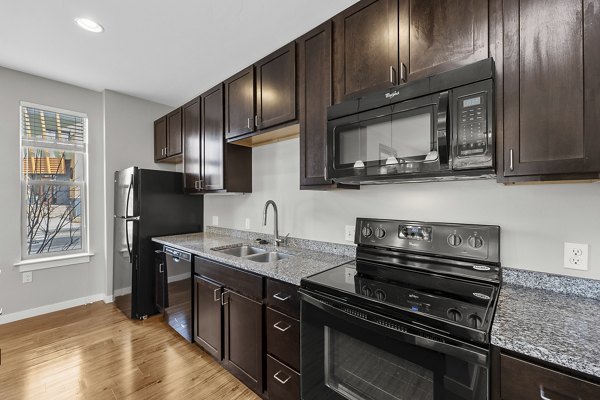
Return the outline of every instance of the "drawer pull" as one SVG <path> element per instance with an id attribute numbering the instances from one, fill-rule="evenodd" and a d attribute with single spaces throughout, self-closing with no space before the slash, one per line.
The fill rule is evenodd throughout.
<path id="1" fill-rule="evenodd" d="M 281 326 L 277 326 L 283 321 L 279 321 L 273 325 L 273 327 L 282 332 L 284 332 L 288 330 L 291 326 L 292 325 L 288 325 L 284 328 L 279 327 Z"/>
<path id="2" fill-rule="evenodd" d="M 283 372 L 281 370 L 279 371 L 273 375 L 274 380 L 275 379 L 282 384 L 286 384 L 291 378 L 291 376 L 286 376 L 288 377 L 283 380 L 280 378 L 279 379 L 278 375 Z"/>
<path id="3" fill-rule="evenodd" d="M 547 389 L 545 389 L 541 384 L 540 387 L 540 399 L 543 400 L 554 400 L 552 399 L 554 398 L 549 396 L 552 395 L 557 395 L 557 397 L 553 397 L 555 398 L 568 399 L 576 400 L 576 398 L 569 396 L 565 396 L 551 390 Z"/>
<path id="4" fill-rule="evenodd" d="M 288 295 L 284 296 L 286 297 L 282 297 L 282 293 L 280 292 L 275 294 L 274 293 L 273 297 L 278 300 L 282 301 L 286 301 L 287 300 L 292 296 Z"/>

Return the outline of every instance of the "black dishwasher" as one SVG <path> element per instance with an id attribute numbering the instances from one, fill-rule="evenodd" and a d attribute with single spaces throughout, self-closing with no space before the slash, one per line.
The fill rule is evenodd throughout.
<path id="1" fill-rule="evenodd" d="M 192 259 L 191 254 L 183 251 L 166 246 L 163 247 L 166 263 L 157 265 L 159 269 L 159 274 L 162 275 L 162 283 L 165 290 L 162 297 L 163 305 L 162 310 L 164 320 L 176 331 L 188 341 L 192 342 Z"/>

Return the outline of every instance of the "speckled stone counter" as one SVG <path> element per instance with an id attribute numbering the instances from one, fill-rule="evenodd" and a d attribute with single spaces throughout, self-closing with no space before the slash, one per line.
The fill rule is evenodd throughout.
<path id="1" fill-rule="evenodd" d="M 572 292 L 565 293 L 569 284 L 573 284 L 573 278 L 555 276 L 548 277 L 544 274 L 527 272 L 524 276 L 529 281 L 522 281 L 512 276 L 508 279 L 509 283 L 504 282 L 500 292 L 499 301 L 492 329 L 492 344 L 502 348 L 598 377 L 600 376 L 600 299 L 594 298 L 600 286 L 600 281 L 585 280 L 584 286 L 588 288 L 583 290 L 581 285 L 573 285 Z M 548 289 L 546 284 L 542 285 L 543 289 L 528 287 L 540 282 L 558 282 L 564 278 L 563 285 L 556 285 L 563 293 Z M 532 279 L 532 274 L 537 275 L 537 279 Z M 586 298 L 580 294 L 592 296 Z"/>
<path id="2" fill-rule="evenodd" d="M 325 242 L 305 241 L 291 238 L 288 246 L 276 247 L 272 245 L 256 245 L 251 237 L 258 235 L 263 238 L 270 239 L 271 235 L 248 233 L 246 237 L 242 238 L 221 233 L 214 233 L 217 229 L 210 229 L 206 232 L 183 235 L 178 235 L 153 238 L 153 241 L 180 249 L 215 261 L 220 262 L 245 270 L 293 284 L 299 285 L 302 278 L 339 265 L 354 259 L 351 255 L 351 246 L 339 245 L 331 245 Z M 287 259 L 262 263 L 243 258 L 225 254 L 211 249 L 218 248 L 233 247 L 241 244 L 249 244 L 269 250 L 276 250 L 294 256 Z M 336 253 L 318 251 L 314 249 L 333 250 Z M 299 247 L 297 243 L 304 243 L 307 247 Z"/>

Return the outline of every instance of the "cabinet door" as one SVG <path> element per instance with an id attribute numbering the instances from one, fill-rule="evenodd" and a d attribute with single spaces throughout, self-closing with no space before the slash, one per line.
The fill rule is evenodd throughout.
<path id="1" fill-rule="evenodd" d="M 225 100 L 226 104 L 225 108 L 226 112 L 225 121 L 225 135 L 227 139 L 231 138 L 254 131 L 255 103 L 254 68 L 255 67 L 251 66 L 225 81 Z"/>
<path id="2" fill-rule="evenodd" d="M 398 61 L 398 0 L 363 0 L 334 17 L 334 91 L 336 103 L 369 90 L 388 87 L 397 83 Z"/>
<path id="3" fill-rule="evenodd" d="M 331 21 L 328 21 L 310 32 L 298 40 L 299 109 L 300 135 L 300 187 L 305 187 L 331 184 L 331 182 L 325 179 L 327 124 L 327 109 L 332 103 L 332 85 L 331 81 L 332 67 L 332 34 Z"/>
<path id="4" fill-rule="evenodd" d="M 236 293 L 228 292 L 225 296 L 225 323 L 224 327 L 225 339 L 225 365 L 234 375 L 255 392 L 261 393 L 263 386 L 263 345 L 262 304 Z"/>
<path id="5" fill-rule="evenodd" d="M 181 107 L 172 112 L 167 115 L 167 155 L 168 157 L 181 154 L 182 152 L 182 118 Z"/>
<path id="6" fill-rule="evenodd" d="M 222 289 L 221 285 L 212 282 L 199 276 L 194 276 L 194 341 L 212 355 L 218 360 L 222 360 L 222 314 L 221 297 Z"/>
<path id="7" fill-rule="evenodd" d="M 399 15 L 400 37 L 399 43 L 400 55 L 400 72 L 404 81 L 416 79 L 456 68 L 488 57 L 488 1 L 474 0 L 399 0 Z"/>
<path id="8" fill-rule="evenodd" d="M 200 191 L 201 171 L 202 158 L 201 154 L 200 107 L 200 98 L 196 98 L 182 107 L 183 131 L 184 146 L 183 159 L 184 181 L 184 191 L 187 193 L 196 193 Z"/>
<path id="9" fill-rule="evenodd" d="M 546 179 L 552 179 L 551 174 L 574 174 L 596 172 L 600 171 L 600 76 L 600 53 L 597 47 L 600 42 L 600 0 L 505 0 L 503 4 L 504 100 L 504 176 L 546 175 Z"/>
<path id="10" fill-rule="evenodd" d="M 202 167 L 203 181 L 202 186 L 205 191 L 215 191 L 225 189 L 224 174 L 224 115 L 223 90 L 222 85 L 218 85 L 202 95 L 202 129 L 203 151 L 203 169 Z"/>
<path id="11" fill-rule="evenodd" d="M 279 50 L 255 64 L 256 72 L 256 88 L 257 124 L 257 129 L 263 129 L 294 120 L 296 119 L 296 55 L 295 42 L 292 43 Z"/>
<path id="12" fill-rule="evenodd" d="M 162 159 L 166 157 L 167 137 L 167 120 L 166 116 L 164 116 L 154 122 L 154 160 L 157 161 Z"/>

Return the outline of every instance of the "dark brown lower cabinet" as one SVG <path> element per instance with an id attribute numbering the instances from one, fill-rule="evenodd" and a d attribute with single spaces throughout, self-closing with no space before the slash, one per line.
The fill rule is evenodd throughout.
<path id="1" fill-rule="evenodd" d="M 222 360 L 223 356 L 222 339 L 222 309 L 221 300 L 222 286 L 202 277 L 194 276 L 194 308 L 195 312 L 194 327 L 194 341 L 202 347 L 206 351 L 218 360 Z"/>
<path id="2" fill-rule="evenodd" d="M 263 351 L 262 304 L 242 295 L 232 292 L 225 292 L 223 297 L 224 305 L 224 333 L 225 343 L 224 366 L 247 386 L 257 393 L 261 393 L 263 388 Z"/>
<path id="3" fill-rule="evenodd" d="M 499 359 L 499 373 L 494 376 L 501 381 L 495 385 L 496 391 L 493 399 L 512 400 L 550 399 L 555 400 L 585 400 L 600 399 L 600 385 L 596 384 L 562 372 L 505 354 L 500 354 L 495 360 Z"/>
<path id="4" fill-rule="evenodd" d="M 268 355 L 267 358 L 267 389 L 269 400 L 293 400 L 300 399 L 300 374 Z"/>

